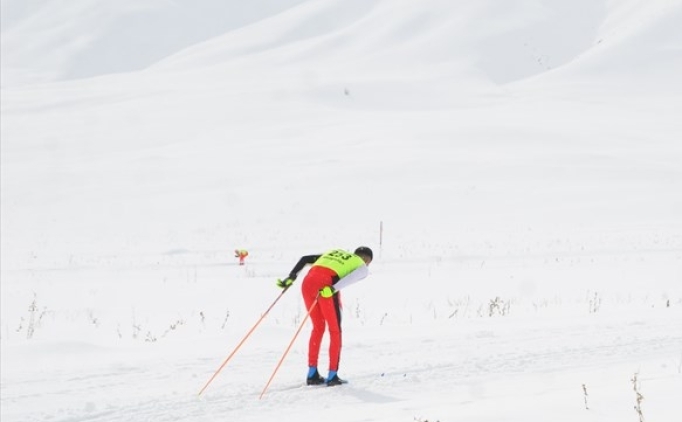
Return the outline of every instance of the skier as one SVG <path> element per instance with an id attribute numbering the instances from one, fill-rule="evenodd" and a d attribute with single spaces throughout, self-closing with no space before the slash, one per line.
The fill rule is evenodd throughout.
<path id="1" fill-rule="evenodd" d="M 248 251 L 243 249 L 237 249 L 233 252 L 235 252 L 235 257 L 238 258 L 239 258 L 239 265 L 244 265 L 245 261 L 245 259 L 248 255 Z"/>
<path id="2" fill-rule="evenodd" d="M 342 343 L 341 324 L 341 309 L 340 290 L 351 284 L 363 279 L 368 275 L 368 266 L 373 258 L 373 252 L 369 247 L 361 246 L 352 253 L 342 249 L 331 250 L 321 255 L 311 255 L 303 256 L 294 267 L 287 278 L 277 280 L 278 287 L 287 288 L 292 285 L 300 271 L 307 265 L 313 265 L 303 280 L 301 288 L 305 305 L 310 314 L 310 318 L 313 325 L 309 340 L 307 385 L 320 385 L 335 386 L 346 382 L 337 375 L 338 370 Z M 318 357 L 322 339 L 326 327 L 328 327 L 330 343 L 329 348 L 329 371 L 326 379 L 321 376 L 317 368 L 318 364 Z M 317 306 L 313 307 L 317 300 Z"/>

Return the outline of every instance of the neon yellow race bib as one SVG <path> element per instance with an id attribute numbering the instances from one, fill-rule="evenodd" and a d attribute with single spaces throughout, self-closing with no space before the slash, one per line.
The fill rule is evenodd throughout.
<path id="1" fill-rule="evenodd" d="M 314 262 L 313 266 L 319 266 L 333 270 L 338 276 L 340 278 L 342 278 L 350 273 L 364 264 L 364 260 L 356 255 L 341 249 L 335 249 L 325 253 Z"/>

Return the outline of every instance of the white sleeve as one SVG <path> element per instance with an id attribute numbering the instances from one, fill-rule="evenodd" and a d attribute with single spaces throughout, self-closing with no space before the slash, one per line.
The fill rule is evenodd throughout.
<path id="1" fill-rule="evenodd" d="M 367 277 L 368 273 L 368 267 L 364 264 L 353 271 L 342 278 L 337 282 L 333 285 L 334 289 L 338 291 L 346 287 L 351 284 L 355 283 Z"/>

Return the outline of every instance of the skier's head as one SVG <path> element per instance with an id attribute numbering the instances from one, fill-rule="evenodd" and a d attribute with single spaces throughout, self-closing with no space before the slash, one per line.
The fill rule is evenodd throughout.
<path id="1" fill-rule="evenodd" d="M 373 259 L 373 254 L 372 250 L 368 247 L 364 246 L 359 246 L 354 252 L 354 254 L 362 258 L 366 265 L 370 265 L 369 264 Z"/>

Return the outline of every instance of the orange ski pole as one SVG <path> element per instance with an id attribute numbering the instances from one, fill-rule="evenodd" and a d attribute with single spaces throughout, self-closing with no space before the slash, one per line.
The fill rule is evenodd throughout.
<path id="1" fill-rule="evenodd" d="M 260 394 L 259 399 L 262 399 L 265 393 L 276 374 L 292 346 L 310 315 L 313 310 L 317 304 L 317 298 L 313 303 L 297 330 L 281 358 L 278 363 L 264 388 Z"/>
<path id="2" fill-rule="evenodd" d="M 225 366 L 231 359 L 247 339 L 254 331 L 257 327 L 263 320 L 283 295 L 289 287 L 285 287 L 275 300 L 269 307 L 261 316 L 253 326 L 242 339 L 237 345 L 233 351 L 227 357 L 216 371 L 199 392 L 198 395 L 200 396 L 205 390 L 211 382 L 215 379 L 218 374 Z"/>

